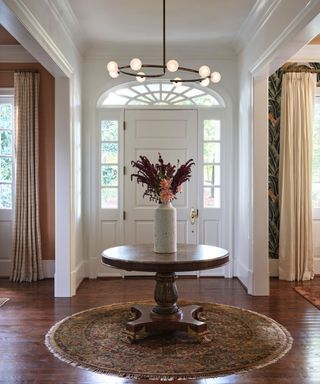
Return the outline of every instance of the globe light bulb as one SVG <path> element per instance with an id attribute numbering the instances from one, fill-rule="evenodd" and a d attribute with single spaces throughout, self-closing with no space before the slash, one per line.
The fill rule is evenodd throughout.
<path id="1" fill-rule="evenodd" d="M 210 79 L 208 78 L 204 78 L 206 79 L 203 79 L 200 83 L 202 87 L 205 87 L 209 85 L 210 81 Z"/>
<path id="2" fill-rule="evenodd" d="M 138 58 L 133 58 L 130 62 L 130 66 L 132 70 L 137 71 L 141 69 L 142 65 L 142 63 L 140 59 Z"/>
<path id="3" fill-rule="evenodd" d="M 118 65 L 115 61 L 111 61 L 107 64 L 107 68 L 109 72 L 117 72 L 118 70 Z"/>
<path id="4" fill-rule="evenodd" d="M 112 72 L 114 71 L 110 72 L 109 73 L 109 74 L 111 78 L 115 78 L 119 77 L 119 72 L 117 71 Z"/>
<path id="5" fill-rule="evenodd" d="M 178 87 L 182 85 L 181 78 L 177 77 L 175 79 L 174 77 L 173 83 L 175 87 Z"/>
<path id="6" fill-rule="evenodd" d="M 146 78 L 144 77 L 145 73 L 143 72 L 138 72 L 137 76 L 138 75 L 137 77 L 136 75 L 136 80 L 139 82 L 144 82 Z"/>
<path id="7" fill-rule="evenodd" d="M 199 69 L 199 74 L 201 78 L 204 78 L 210 75 L 210 68 L 208 66 L 204 65 L 205 66 L 201 66 Z"/>
<path id="8" fill-rule="evenodd" d="M 218 72 L 215 72 L 211 73 L 211 74 L 210 78 L 213 83 L 217 83 L 220 82 L 221 78 L 221 74 Z"/>
<path id="9" fill-rule="evenodd" d="M 167 63 L 167 67 L 168 71 L 172 72 L 176 72 L 177 71 L 179 67 L 179 63 L 175 60 L 169 60 Z"/>

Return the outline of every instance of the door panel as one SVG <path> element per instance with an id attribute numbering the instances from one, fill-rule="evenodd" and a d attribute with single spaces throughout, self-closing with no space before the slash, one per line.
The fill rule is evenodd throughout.
<path id="1" fill-rule="evenodd" d="M 197 162 L 197 112 L 193 110 L 125 110 L 125 116 L 126 125 L 124 146 L 126 174 L 124 178 L 124 195 L 126 219 L 124 223 L 126 244 L 153 243 L 153 230 L 154 208 L 156 204 L 143 197 L 145 188 L 130 179 L 130 175 L 135 171 L 131 165 L 131 160 L 137 160 L 141 154 L 147 156 L 151 162 L 157 162 L 159 152 L 165 161 L 176 165 L 178 160 L 183 163 L 192 158 Z M 189 207 L 197 205 L 197 169 L 193 166 L 191 180 L 183 185 L 183 191 L 172 204 L 177 208 L 177 234 L 178 242 L 185 243 L 197 243 L 197 223 L 191 225 L 189 219 Z"/>

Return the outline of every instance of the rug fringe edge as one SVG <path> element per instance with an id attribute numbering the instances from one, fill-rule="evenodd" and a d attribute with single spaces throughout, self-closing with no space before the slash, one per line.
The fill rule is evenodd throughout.
<path id="1" fill-rule="evenodd" d="M 102 368 L 95 367 L 89 364 L 76 362 L 71 358 L 63 353 L 57 352 L 56 348 L 60 348 L 51 344 L 51 340 L 55 330 L 62 323 L 70 318 L 83 312 L 87 312 L 88 310 L 84 310 L 73 314 L 64 318 L 53 325 L 49 330 L 45 336 L 45 344 L 49 351 L 58 359 L 72 366 L 100 374 L 138 380 L 140 379 L 149 380 L 167 381 L 182 380 L 194 380 L 204 378 L 210 378 L 225 377 L 225 376 L 242 374 L 253 371 L 253 370 L 262 368 L 277 362 L 289 352 L 292 347 L 294 340 L 289 331 L 284 326 L 273 319 L 262 314 L 254 311 L 239 307 L 216 303 L 204 303 L 207 304 L 213 304 L 219 306 L 226 306 L 235 308 L 250 312 L 271 320 L 279 326 L 286 336 L 287 343 L 282 352 L 270 360 L 251 367 L 233 371 L 214 373 L 203 373 L 200 375 L 178 375 L 174 376 L 170 375 L 166 376 L 162 375 L 161 376 L 154 374 L 140 374 L 112 371 Z M 105 306 L 114 307 L 125 303 L 116 303 Z M 89 310 L 104 307 L 103 305 L 98 307 L 90 308 Z"/>
<path id="2" fill-rule="evenodd" d="M 93 367 L 94 366 L 83 363 L 79 363 L 61 353 L 57 352 L 51 344 L 50 339 L 51 335 L 49 330 L 45 338 L 45 345 L 54 356 L 60 360 L 72 366 L 96 373 L 101 374 L 112 376 L 137 380 L 141 379 L 148 380 L 169 381 L 180 380 L 178 381 L 187 380 L 194 380 L 204 378 L 210 378 L 225 377 L 225 376 L 242 374 L 250 372 L 256 369 L 260 369 L 267 366 L 277 362 L 279 360 L 292 348 L 293 343 L 293 339 L 289 333 L 288 338 L 288 343 L 285 348 L 278 356 L 271 360 L 252 367 L 234 371 L 217 373 L 204 373 L 200 375 L 185 375 L 170 376 L 147 374 L 133 374 L 124 372 L 120 372 L 112 371 L 106 369 Z"/>

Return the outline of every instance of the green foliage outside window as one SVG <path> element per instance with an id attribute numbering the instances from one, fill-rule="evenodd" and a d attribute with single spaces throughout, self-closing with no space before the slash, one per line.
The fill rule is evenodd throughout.
<path id="1" fill-rule="evenodd" d="M 102 120 L 100 125 L 101 143 L 100 149 L 101 173 L 101 178 L 100 182 L 101 186 L 101 209 L 118 208 L 118 196 L 119 174 L 119 169 L 118 165 L 119 161 L 119 135 L 118 120 Z"/>
<path id="2" fill-rule="evenodd" d="M 1 130 L 0 133 L 0 156 L 11 156 L 12 154 L 12 131 L 6 130 Z"/>
<path id="3" fill-rule="evenodd" d="M 0 129 L 12 129 L 13 121 L 13 108 L 12 104 L 8 103 L 0 103 Z"/>
<path id="4" fill-rule="evenodd" d="M 1 102 L 0 99 L 0 209 L 12 209 L 12 192 L 13 170 L 13 162 L 12 158 L 13 152 L 13 107 L 12 103 L 5 101 Z"/>
<path id="5" fill-rule="evenodd" d="M 118 121 L 114 120 L 102 120 L 101 123 L 101 141 L 118 141 Z"/>

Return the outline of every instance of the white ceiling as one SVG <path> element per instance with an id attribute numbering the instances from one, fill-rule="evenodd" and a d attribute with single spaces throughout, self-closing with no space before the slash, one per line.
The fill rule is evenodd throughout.
<path id="1" fill-rule="evenodd" d="M 137 45 L 156 45 L 162 42 L 162 0 L 52 0 L 69 28 L 77 30 L 76 34 L 81 40 L 82 50 L 102 47 L 106 48 L 118 45 L 123 47 Z M 234 51 L 241 38 L 241 32 L 248 30 L 246 24 L 252 20 L 256 23 L 259 13 L 259 18 L 271 4 L 273 0 L 166 0 L 166 25 L 167 45 L 195 47 L 222 47 Z"/>

